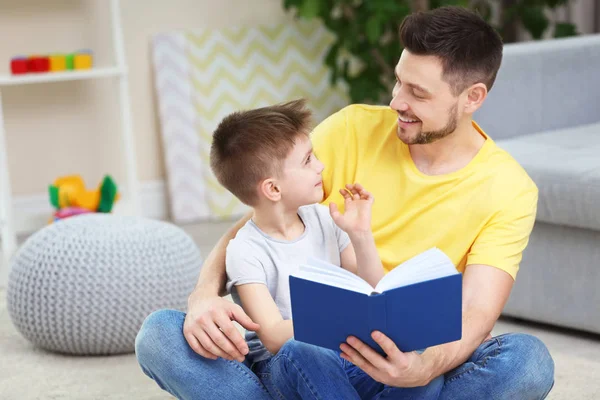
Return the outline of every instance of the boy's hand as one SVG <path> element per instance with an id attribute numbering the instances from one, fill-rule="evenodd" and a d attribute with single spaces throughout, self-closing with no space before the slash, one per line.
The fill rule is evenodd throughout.
<path id="1" fill-rule="evenodd" d="M 345 210 L 344 214 L 340 213 L 335 203 L 329 203 L 330 213 L 335 223 L 343 230 L 349 234 L 371 233 L 371 211 L 374 200 L 373 196 L 368 192 L 359 184 L 347 184 L 345 188 L 339 190 L 345 200 Z"/>

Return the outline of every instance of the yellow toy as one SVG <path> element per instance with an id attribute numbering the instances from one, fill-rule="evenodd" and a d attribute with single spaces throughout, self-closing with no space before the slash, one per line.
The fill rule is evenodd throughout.
<path id="1" fill-rule="evenodd" d="M 72 175 L 59 178 L 49 187 L 50 202 L 58 210 L 66 208 L 79 208 L 88 210 L 91 212 L 102 212 L 107 213 L 111 211 L 114 204 L 119 198 L 116 185 L 113 179 L 109 175 L 105 176 L 102 182 L 96 190 L 87 190 L 81 176 L 77 175 Z"/>

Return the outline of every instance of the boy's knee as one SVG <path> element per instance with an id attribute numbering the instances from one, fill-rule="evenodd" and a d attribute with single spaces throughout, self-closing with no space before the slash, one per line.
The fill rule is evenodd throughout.
<path id="1" fill-rule="evenodd" d="M 182 312 L 174 310 L 158 310 L 149 315 L 144 321 L 135 339 L 135 351 L 137 359 L 140 365 L 145 368 L 156 362 L 161 362 L 169 359 L 175 349 L 174 348 L 178 346 L 178 342 L 185 341 L 183 334 L 183 323 L 185 316 Z"/>
<path id="2" fill-rule="evenodd" d="M 278 355 L 284 355 L 291 359 L 295 359 L 305 357 L 314 357 L 318 355 L 323 349 L 303 342 L 297 341 L 293 339 L 289 339 L 279 350 Z"/>
<path id="3" fill-rule="evenodd" d="M 301 351 L 305 347 L 305 343 L 297 341 L 296 340 L 292 338 L 285 342 L 278 352 L 278 354 L 294 355 Z"/>
<path id="4" fill-rule="evenodd" d="M 321 347 L 290 339 L 282 346 L 277 354 L 278 358 L 283 358 L 291 362 L 298 363 L 300 366 L 305 364 L 309 365 L 315 362 L 318 362 L 322 364 L 326 364 L 329 362 L 339 363 L 341 359 L 337 353 L 332 350 L 326 349 Z"/>

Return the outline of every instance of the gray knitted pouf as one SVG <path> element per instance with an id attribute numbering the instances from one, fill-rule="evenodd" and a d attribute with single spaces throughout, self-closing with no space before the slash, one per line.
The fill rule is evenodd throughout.
<path id="1" fill-rule="evenodd" d="M 155 310 L 165 308 L 186 310 L 188 296 L 194 288 L 202 263 L 199 250 L 193 241 L 183 230 L 169 223 L 137 217 L 116 216 L 108 214 L 92 214 L 73 217 L 53 223 L 34 234 L 25 242 L 14 257 L 8 283 L 7 298 L 8 311 L 15 326 L 29 340 L 37 346 L 53 351 L 80 355 L 125 353 L 134 351 L 135 337 L 145 317 Z"/>

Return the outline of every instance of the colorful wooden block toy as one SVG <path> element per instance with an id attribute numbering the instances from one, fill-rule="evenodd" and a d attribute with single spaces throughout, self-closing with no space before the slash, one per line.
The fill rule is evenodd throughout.
<path id="1" fill-rule="evenodd" d="M 93 68 L 93 53 L 89 50 L 81 50 L 74 53 L 66 54 L 39 55 L 19 56 L 13 57 L 10 62 L 11 69 L 11 73 L 15 75 L 20 74 L 54 72 L 63 72 L 69 70 L 83 70 Z"/>

